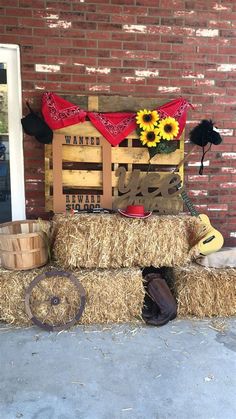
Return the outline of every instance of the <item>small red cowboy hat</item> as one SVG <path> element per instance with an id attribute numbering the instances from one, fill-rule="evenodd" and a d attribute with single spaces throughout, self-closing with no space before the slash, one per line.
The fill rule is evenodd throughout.
<path id="1" fill-rule="evenodd" d="M 145 218 L 149 217 L 152 213 L 153 212 L 145 212 L 144 210 L 144 206 L 142 205 L 131 205 L 127 206 L 126 210 L 124 210 L 118 209 L 118 212 L 126 217 L 133 218 Z"/>

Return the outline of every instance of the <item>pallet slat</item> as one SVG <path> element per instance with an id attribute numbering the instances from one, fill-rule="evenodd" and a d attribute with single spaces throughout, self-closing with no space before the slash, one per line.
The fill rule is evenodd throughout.
<path id="1" fill-rule="evenodd" d="M 76 188 L 80 187 L 80 189 L 87 188 L 102 188 L 102 171 L 90 170 L 62 170 L 62 187 L 72 188 L 76 189 Z M 47 174 L 47 181 L 51 187 L 53 184 L 53 171 L 48 169 Z M 118 179 L 114 170 L 112 173 L 112 187 L 117 187 Z M 154 180 L 152 179 L 149 186 L 155 188 L 158 184 L 158 180 Z M 160 179 L 164 178 L 167 173 L 165 172 L 155 172 L 155 174 L 160 176 Z M 132 172 L 127 172 L 126 179 L 127 182 L 131 179 Z M 145 172 L 140 172 L 140 179 L 145 177 L 147 173 Z"/>
<path id="2" fill-rule="evenodd" d="M 102 163 L 102 154 L 100 146 L 83 146 L 77 145 L 76 147 L 69 145 L 63 145 L 62 151 L 62 155 L 63 161 L 94 163 Z M 148 164 L 149 155 L 147 148 L 129 147 L 115 147 L 111 149 L 111 157 L 112 163 L 137 164 Z M 172 153 L 168 154 L 158 154 L 152 158 L 152 164 L 159 165 L 178 165 L 182 158 L 182 150 L 178 149 Z M 46 150 L 45 159 L 52 160 L 52 148 L 47 146 Z"/>
<path id="3" fill-rule="evenodd" d="M 62 157 L 63 161 L 68 162 L 76 162 L 97 163 L 102 163 L 102 152 L 101 147 L 97 146 L 75 146 L 77 147 L 71 146 L 63 146 L 62 153 Z"/>
<path id="4" fill-rule="evenodd" d="M 177 197 L 175 197 L 171 198 L 171 206 L 170 203 L 170 199 L 165 198 L 163 197 L 159 197 L 158 200 L 160 203 L 160 207 L 162 207 L 166 208 L 166 212 L 160 212 L 168 214 L 171 209 L 175 208 L 176 211 L 172 213 L 178 213 L 182 211 L 182 201 Z M 45 199 L 46 205 L 48 209 L 48 211 L 53 210 L 53 196 L 47 196 Z M 71 209 L 77 209 L 78 211 L 78 199 L 76 199 L 77 196 L 81 196 L 79 195 L 70 195 L 70 197 L 75 197 L 74 199 L 75 203 L 71 205 Z M 67 196 L 65 196 L 65 203 L 67 200 Z M 114 197 L 114 200 L 118 198 Z M 82 210 L 82 205 L 81 208 Z"/>
<path id="5" fill-rule="evenodd" d="M 134 147 L 126 148 L 119 147 L 121 148 L 112 148 L 111 153 L 112 151 L 112 162 L 115 163 L 148 164 L 149 158 L 149 154 L 147 148 L 143 147 L 143 148 Z M 153 157 L 150 164 L 157 165 L 177 165 L 181 160 L 182 153 L 179 149 L 174 152 L 167 155 L 165 154 L 159 154 Z"/>

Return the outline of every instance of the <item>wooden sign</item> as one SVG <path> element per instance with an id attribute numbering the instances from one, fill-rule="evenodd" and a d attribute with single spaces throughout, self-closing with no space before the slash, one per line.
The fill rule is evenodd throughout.
<path id="1" fill-rule="evenodd" d="M 173 169 L 183 160 L 184 150 L 184 134 L 180 140 L 178 149 L 171 154 L 157 154 L 151 161 L 151 166 L 149 166 L 149 155 L 147 147 L 142 146 L 135 131 L 128 135 L 126 139 L 116 147 L 112 147 L 109 143 L 89 121 L 64 128 L 60 130 L 54 131 L 53 144 L 45 146 L 45 198 L 47 211 L 52 210 L 57 213 L 72 209 L 77 210 L 87 210 L 101 207 L 106 208 L 124 208 L 131 203 L 143 203 L 146 210 L 152 210 L 162 214 L 176 214 L 183 210 L 183 203 L 179 193 L 172 193 L 174 188 L 174 181 Z M 109 97 L 105 98 L 106 109 L 99 109 L 99 101 L 101 97 L 88 97 L 88 110 L 111 112 L 114 108 L 114 97 L 112 97 L 111 108 L 109 108 Z M 183 182 L 183 166 L 178 169 L 176 182 Z M 132 109 L 131 98 L 126 98 L 129 103 L 129 109 Z M 139 109 L 143 107 L 141 97 L 139 99 Z M 136 109 L 138 99 L 135 97 Z M 119 97 L 115 99 L 119 102 Z"/>
<path id="2" fill-rule="evenodd" d="M 134 170 L 131 174 L 129 181 L 126 183 L 126 170 L 123 166 L 116 170 L 116 175 L 118 178 L 118 191 L 120 195 L 114 201 L 113 208 L 124 208 L 128 205 L 144 205 L 146 211 L 155 211 L 162 214 L 169 213 L 179 212 L 182 208 L 178 208 L 177 201 L 172 201 L 172 199 L 180 194 L 183 189 L 181 186 L 181 177 L 177 174 L 173 173 L 169 173 L 162 177 L 159 173 L 148 173 L 144 176 L 140 178 L 141 170 Z"/>

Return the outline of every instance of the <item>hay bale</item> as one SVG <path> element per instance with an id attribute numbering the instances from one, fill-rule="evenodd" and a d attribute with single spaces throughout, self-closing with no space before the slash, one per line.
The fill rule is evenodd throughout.
<path id="1" fill-rule="evenodd" d="M 178 314 L 180 317 L 195 316 L 200 318 L 218 316 L 231 316 L 236 315 L 236 269 L 230 268 L 225 269 L 209 268 L 203 267 L 193 263 L 185 267 L 178 267 L 173 269 L 173 272 L 175 284 L 175 292 L 178 303 Z"/>
<path id="2" fill-rule="evenodd" d="M 144 295 L 141 269 L 133 268 L 128 269 L 104 270 L 77 270 L 72 273 L 79 279 L 86 292 L 86 304 L 85 309 L 78 324 L 115 323 L 140 321 Z M 52 269 L 59 269 L 54 266 L 48 265 L 42 268 L 23 272 L 19 271 L 10 272 L 10 270 L 0 269 L 0 320 L 9 323 L 17 325 L 26 326 L 31 324 L 26 314 L 24 302 L 26 289 L 33 279 L 39 274 Z M 41 288 L 37 289 L 32 297 L 32 306 L 40 320 L 44 319 L 49 305 L 45 303 L 39 305 L 37 301 L 45 301 L 45 288 L 49 295 L 60 295 L 62 303 L 54 307 L 55 312 L 50 312 L 47 317 L 46 322 L 52 324 L 59 321 L 63 323 L 74 317 L 78 310 L 79 297 L 71 283 L 65 282 L 62 277 L 57 277 L 50 279 L 46 279 Z M 71 304 L 64 304 L 65 297 Z"/>
<path id="3" fill-rule="evenodd" d="M 158 216 L 154 215 L 146 219 L 139 219 L 125 218 L 118 214 L 113 215 L 105 214 L 77 214 L 73 215 L 57 215 L 54 219 L 55 236 L 54 247 L 54 255 L 58 263 L 66 269 L 79 267 L 86 268 L 115 268 L 139 266 L 143 267 L 152 265 L 156 267 L 165 266 L 182 266 L 198 255 L 198 249 L 194 246 L 202 228 L 201 221 L 196 217 L 186 216 Z"/>

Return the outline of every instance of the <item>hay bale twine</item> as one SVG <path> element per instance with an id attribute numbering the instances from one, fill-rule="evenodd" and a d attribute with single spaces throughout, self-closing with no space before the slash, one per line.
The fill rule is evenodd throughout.
<path id="1" fill-rule="evenodd" d="M 195 263 L 193 263 L 187 266 L 174 268 L 173 272 L 175 284 L 175 292 L 178 303 L 178 314 L 180 317 L 195 316 L 200 318 L 218 316 L 232 316 L 236 315 L 236 269 L 230 268 L 221 269 L 213 268 L 208 268 L 200 266 Z"/>
<path id="2" fill-rule="evenodd" d="M 141 320 L 141 314 L 144 296 L 144 292 L 141 269 L 135 268 L 128 268 L 126 269 L 102 270 L 97 269 L 93 270 L 77 270 L 73 271 L 73 275 L 81 282 L 86 292 L 86 303 L 84 311 L 79 321 L 79 324 L 111 323 L 134 322 Z M 25 310 L 25 290 L 34 278 L 41 273 L 59 268 L 51 265 L 47 265 L 42 268 L 23 272 L 21 271 L 15 271 L 11 272 L 4 269 L 0 269 L 0 320 L 9 323 L 21 326 L 29 326 L 31 324 Z M 68 316 L 72 317 L 77 313 L 78 309 L 79 298 L 71 284 L 65 283 L 62 278 L 55 277 L 52 282 L 48 278 L 42 285 L 42 289 L 38 289 L 32 300 L 32 306 L 41 321 L 45 318 L 46 308 L 44 305 L 37 305 L 39 300 L 45 300 L 45 288 L 49 295 L 54 295 L 55 287 L 62 300 L 62 303 L 54 308 L 56 311 L 50 312 L 46 319 L 47 323 L 55 324 L 58 320 L 62 323 L 68 321 Z M 63 298 L 67 298 L 71 303 L 68 309 L 68 304 L 63 306 Z"/>
<path id="3" fill-rule="evenodd" d="M 86 268 L 115 268 L 139 266 L 143 267 L 152 265 L 157 267 L 164 266 L 182 266 L 199 254 L 195 246 L 196 238 L 202 229 L 202 223 L 197 217 L 185 216 L 159 216 L 153 215 L 146 219 L 139 219 L 125 218 L 118 214 L 101 214 L 97 215 L 91 214 L 76 214 L 74 215 L 57 215 L 54 219 L 55 238 L 54 245 L 54 254 L 58 264 L 66 269 L 73 269 L 77 267 Z"/>

